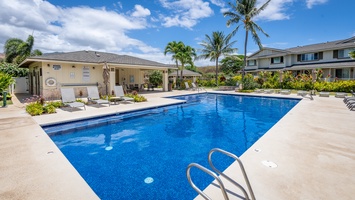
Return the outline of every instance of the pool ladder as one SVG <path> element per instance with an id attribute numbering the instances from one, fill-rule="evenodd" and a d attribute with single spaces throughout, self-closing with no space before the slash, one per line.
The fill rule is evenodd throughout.
<path id="1" fill-rule="evenodd" d="M 240 159 L 235 155 L 231 153 L 224 150 L 217 148 L 211 149 L 208 155 L 208 161 L 210 166 L 215 172 L 212 171 L 196 163 L 192 163 L 188 165 L 186 172 L 187 177 L 188 181 L 194 190 L 198 192 L 201 196 L 207 200 L 213 200 L 208 196 L 194 184 L 191 178 L 190 171 L 192 167 L 195 167 L 206 173 L 214 178 L 218 183 L 221 190 L 223 196 L 225 200 L 229 200 L 226 190 L 223 183 L 217 174 L 218 174 L 223 177 L 241 190 L 244 195 L 244 199 L 249 200 L 250 200 L 248 193 L 246 191 L 243 186 L 242 186 L 222 172 L 215 167 L 212 161 L 212 155 L 214 152 L 218 152 L 226 155 L 236 160 L 238 163 L 242 173 L 245 181 L 248 188 L 249 193 L 251 197 L 251 200 L 255 200 L 255 197 L 248 178 L 244 167 Z"/>

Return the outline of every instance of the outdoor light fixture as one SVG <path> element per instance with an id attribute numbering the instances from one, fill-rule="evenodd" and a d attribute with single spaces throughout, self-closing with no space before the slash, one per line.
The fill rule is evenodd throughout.
<path id="1" fill-rule="evenodd" d="M 74 64 L 72 67 L 73 68 L 75 68 Z"/>
<path id="2" fill-rule="evenodd" d="M 47 64 L 48 67 L 50 67 L 50 64 Z"/>
<path id="3" fill-rule="evenodd" d="M 95 67 L 92 68 L 95 69 Z"/>

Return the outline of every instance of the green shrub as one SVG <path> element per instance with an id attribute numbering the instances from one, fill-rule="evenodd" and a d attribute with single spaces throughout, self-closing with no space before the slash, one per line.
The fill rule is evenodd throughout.
<path id="1" fill-rule="evenodd" d="M 49 114 L 54 113 L 56 113 L 56 107 L 52 105 L 47 105 L 43 107 L 44 112 Z"/>
<path id="2" fill-rule="evenodd" d="M 156 71 L 151 72 L 149 76 L 149 82 L 154 85 L 157 86 L 161 85 L 163 81 L 162 78 L 162 72 L 158 70 L 154 70 Z"/>
<path id="3" fill-rule="evenodd" d="M 252 90 L 258 87 L 259 86 L 255 81 L 254 83 L 254 79 L 253 75 L 249 74 L 247 74 L 244 76 L 243 85 L 243 90 Z"/>
<path id="4" fill-rule="evenodd" d="M 26 112 L 27 112 L 32 116 L 40 115 L 44 113 L 44 109 L 42 105 L 43 104 L 41 104 L 38 102 L 34 102 L 29 104 L 26 106 Z"/>
<path id="5" fill-rule="evenodd" d="M 145 96 L 139 95 L 136 93 L 129 93 L 124 96 L 130 97 L 134 99 L 134 102 L 144 102 L 148 100 L 144 97 Z"/>
<path id="6" fill-rule="evenodd" d="M 54 102 L 48 102 L 47 105 L 50 105 L 56 107 L 54 108 L 59 108 L 65 105 L 60 101 L 56 101 Z"/>
<path id="7" fill-rule="evenodd" d="M 10 85 L 15 82 L 13 78 L 12 79 L 11 75 L 6 74 L 2 72 L 0 72 L 0 93 L 1 93 L 5 90 L 7 90 Z"/>

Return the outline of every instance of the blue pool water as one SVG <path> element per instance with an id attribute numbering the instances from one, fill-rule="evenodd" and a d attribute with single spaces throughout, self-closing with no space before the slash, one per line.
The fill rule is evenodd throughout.
<path id="1" fill-rule="evenodd" d="M 189 163 L 196 162 L 208 168 L 207 156 L 210 149 L 218 147 L 240 156 L 268 130 L 300 101 L 292 99 L 265 98 L 231 95 L 201 94 L 175 97 L 179 99 L 185 99 L 188 103 L 116 115 L 52 126 L 43 127 L 67 158 L 101 199 L 193 199 L 197 194 L 190 186 L 186 178 L 186 168 Z M 191 172 L 194 182 L 203 189 L 211 182 L 212 178 L 197 170 Z M 216 156 L 214 159 L 217 167 L 223 170 L 233 162 L 229 158 Z"/>

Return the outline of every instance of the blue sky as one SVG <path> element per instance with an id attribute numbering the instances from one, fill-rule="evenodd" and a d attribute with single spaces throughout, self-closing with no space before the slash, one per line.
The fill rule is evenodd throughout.
<path id="1" fill-rule="evenodd" d="M 223 17 L 222 12 L 228 10 L 227 1 L 217 0 L 132 0 L 128 1 L 106 0 L 89 1 L 85 0 L 13 0 L 11 1 L 0 1 L 0 46 L 2 50 L 6 40 L 15 37 L 25 40 L 29 34 L 33 34 L 35 38 L 35 47 L 44 52 L 63 52 L 85 50 L 95 50 L 130 55 L 166 63 L 173 63 L 170 56 L 164 56 L 163 52 L 167 43 L 171 41 L 182 41 L 198 50 L 202 47 L 198 44 L 205 38 L 205 33 L 210 35 L 214 31 L 222 31 L 226 34 L 230 33 L 234 27 L 226 27 L 227 18 Z M 279 48 L 283 49 L 298 46 L 348 38 L 355 36 L 355 28 L 353 18 L 354 0 L 272 0 L 267 9 L 262 12 L 256 21 L 270 37 L 265 37 L 260 33 L 262 44 L 266 47 Z M 237 54 L 243 54 L 245 31 L 241 28 L 233 39 L 237 41 L 235 46 L 238 50 Z M 258 46 L 250 39 L 248 45 L 248 54 L 258 51 Z M 200 60 L 195 62 L 196 66 L 215 65 L 207 60 Z M 266 0 L 258 0 L 259 5 Z"/>

